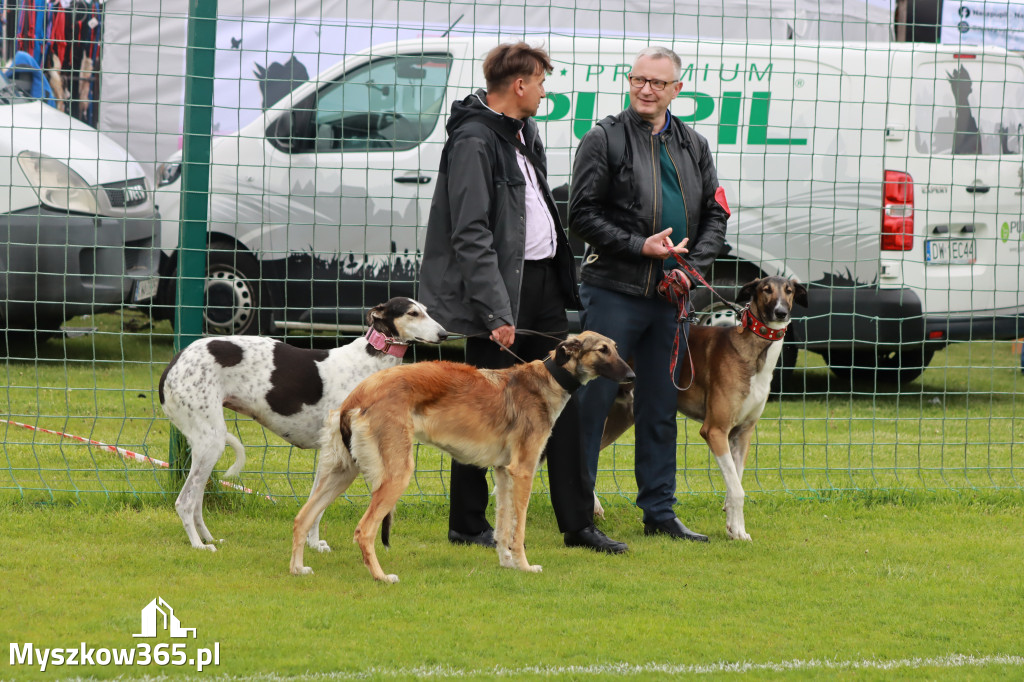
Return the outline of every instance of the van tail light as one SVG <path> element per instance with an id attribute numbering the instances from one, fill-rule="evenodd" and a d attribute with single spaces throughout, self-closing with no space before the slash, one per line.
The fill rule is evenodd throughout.
<path id="1" fill-rule="evenodd" d="M 914 215 L 913 183 L 911 175 L 903 172 L 886 170 L 885 174 L 881 231 L 881 250 L 886 251 L 910 251 L 913 245 Z"/>

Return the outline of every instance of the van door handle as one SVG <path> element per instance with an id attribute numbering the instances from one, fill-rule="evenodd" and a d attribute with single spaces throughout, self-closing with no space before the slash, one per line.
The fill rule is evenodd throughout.
<path id="1" fill-rule="evenodd" d="M 989 186 L 980 184 L 974 184 L 976 185 L 967 186 L 966 188 L 967 192 L 972 193 L 985 193 L 989 192 L 991 188 Z"/>
<path id="2" fill-rule="evenodd" d="M 394 178 L 394 182 L 409 184 L 419 184 L 421 185 L 431 183 L 431 176 L 420 175 L 418 176 L 399 176 Z"/>

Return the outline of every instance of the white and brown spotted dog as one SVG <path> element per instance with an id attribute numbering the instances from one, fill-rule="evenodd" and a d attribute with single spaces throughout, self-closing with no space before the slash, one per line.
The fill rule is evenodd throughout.
<path id="1" fill-rule="evenodd" d="M 528 564 L 524 548 L 526 515 L 535 472 L 554 423 L 575 389 L 599 375 L 620 382 L 631 380 L 634 373 L 618 354 L 613 341 L 591 331 L 563 340 L 547 358 L 501 370 L 488 370 L 451 362 L 424 362 L 387 369 L 359 384 L 325 425 L 316 487 L 295 520 L 290 570 L 295 575 L 312 573 L 303 563 L 304 540 L 312 524 L 361 472 L 372 491 L 371 502 L 354 533 L 365 564 L 376 580 L 397 583 L 397 576 L 383 573 L 373 546 L 383 520 L 383 541 L 387 547 L 393 507 L 408 485 L 415 466 L 413 447 L 415 441 L 434 445 L 449 452 L 458 462 L 484 467 L 495 466 L 496 524 L 495 537 L 500 566 L 538 573 L 542 567 Z"/>
<path id="2" fill-rule="evenodd" d="M 237 459 L 224 475 L 237 476 L 245 464 L 244 446 L 226 427 L 223 407 L 248 416 L 296 447 L 307 449 L 319 448 L 319 437 L 329 411 L 336 408 L 363 379 L 380 370 L 401 364 L 407 345 L 414 342 L 440 343 L 448 334 L 429 314 L 423 305 L 409 298 L 394 298 L 369 311 L 367 334 L 341 347 L 328 350 L 299 349 L 268 338 L 245 336 L 201 339 L 174 356 L 159 381 L 159 397 L 165 413 L 187 439 L 191 449 L 191 468 L 174 505 L 193 547 L 214 551 L 213 538 L 203 521 L 202 505 L 205 486 L 227 443 L 235 452 Z M 309 532 L 310 547 L 329 552 L 329 546 L 319 539 L 319 517 Z"/>
<path id="3" fill-rule="evenodd" d="M 733 327 L 692 325 L 689 331 L 688 346 L 693 369 L 691 386 L 691 363 L 685 356 L 679 359 L 680 372 L 678 386 L 689 387 L 677 393 L 677 410 L 691 419 L 704 422 L 699 434 L 706 440 L 722 472 L 726 486 L 726 525 L 728 536 L 733 539 L 751 540 L 745 528 L 742 475 L 754 430 L 768 399 L 772 375 L 782 351 L 783 337 L 790 322 L 794 304 L 807 307 L 807 288 L 797 281 L 771 275 L 751 282 L 741 288 L 737 301 L 740 305 L 750 302 L 741 324 Z M 623 393 L 610 410 L 602 440 L 602 448 L 614 441 L 634 423 L 631 395 Z M 601 505 L 595 495 L 595 514 Z"/>

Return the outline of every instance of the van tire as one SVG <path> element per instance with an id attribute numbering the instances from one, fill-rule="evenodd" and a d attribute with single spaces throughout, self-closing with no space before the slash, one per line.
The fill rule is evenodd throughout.
<path id="1" fill-rule="evenodd" d="M 215 241 L 210 244 L 207 261 L 203 316 L 205 333 L 209 335 L 258 335 L 271 336 L 276 332 L 271 311 L 272 299 L 261 279 L 259 262 L 250 252 L 239 249 L 232 242 Z"/>
<path id="2" fill-rule="evenodd" d="M 921 376 L 934 356 L 936 349 L 920 346 L 897 351 L 879 350 L 828 350 L 824 355 L 825 360 L 832 372 L 842 380 L 860 384 L 890 388 L 902 388 Z"/>

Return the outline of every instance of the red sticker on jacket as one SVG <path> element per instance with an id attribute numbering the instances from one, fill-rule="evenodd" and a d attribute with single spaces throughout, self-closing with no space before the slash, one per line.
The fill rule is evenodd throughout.
<path id="1" fill-rule="evenodd" d="M 723 187 L 719 186 L 716 191 L 715 195 L 715 199 L 718 204 L 726 211 L 727 217 L 731 216 L 731 212 L 728 206 L 726 199 L 725 192 Z"/>

